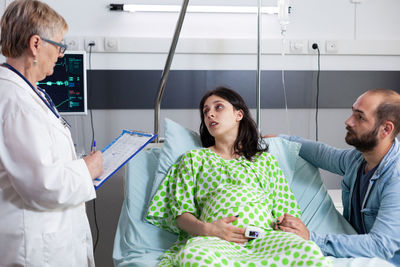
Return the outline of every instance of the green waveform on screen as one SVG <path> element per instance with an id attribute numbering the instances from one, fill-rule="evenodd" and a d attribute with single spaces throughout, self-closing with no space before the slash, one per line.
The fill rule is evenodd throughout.
<path id="1" fill-rule="evenodd" d="M 56 105 L 56 108 L 58 108 L 65 103 L 70 101 L 70 99 L 65 99 L 67 100 L 62 101 L 60 104 Z"/>
<path id="2" fill-rule="evenodd" d="M 63 105 L 63 104 L 68 102 L 69 109 L 70 108 L 78 107 L 82 104 L 81 103 L 77 101 L 73 101 L 76 99 L 81 100 L 83 99 L 80 97 L 70 97 L 68 98 L 57 105 L 56 104 L 56 108 L 58 108 Z"/>
<path id="3" fill-rule="evenodd" d="M 37 85 L 41 85 L 54 86 L 52 85 L 61 86 L 67 86 L 69 85 L 69 81 L 59 81 L 51 82 L 53 81 L 48 81 L 46 82 L 37 82 Z"/>

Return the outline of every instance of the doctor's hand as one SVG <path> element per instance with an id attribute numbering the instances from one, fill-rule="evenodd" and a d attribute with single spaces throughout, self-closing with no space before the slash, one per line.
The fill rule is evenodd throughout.
<path id="1" fill-rule="evenodd" d="M 284 232 L 290 232 L 295 234 L 301 237 L 306 240 L 310 240 L 310 235 L 309 231 L 303 222 L 298 218 L 293 216 L 286 213 L 284 215 L 277 218 L 277 222 L 275 226 L 275 230 L 280 230 Z"/>
<path id="2" fill-rule="evenodd" d="M 100 176 L 103 170 L 103 166 L 102 168 L 103 163 L 103 159 L 102 154 L 100 151 L 95 151 L 97 152 L 91 152 L 91 154 L 83 158 L 86 164 L 92 179 L 94 179 Z"/>
<path id="3" fill-rule="evenodd" d="M 210 223 L 211 232 L 210 234 L 211 236 L 215 236 L 227 241 L 231 242 L 240 243 L 244 243 L 248 241 L 248 239 L 245 235 L 245 229 L 241 228 L 231 225 L 231 223 L 235 221 L 239 218 L 235 216 L 229 216 L 231 217 L 226 217 Z"/>
<path id="4" fill-rule="evenodd" d="M 278 136 L 275 134 L 267 134 L 269 135 L 264 135 L 263 138 L 273 138 Z"/>

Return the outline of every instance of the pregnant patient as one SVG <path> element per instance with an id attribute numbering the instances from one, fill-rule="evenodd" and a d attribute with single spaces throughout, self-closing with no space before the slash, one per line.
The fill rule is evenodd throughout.
<path id="1" fill-rule="evenodd" d="M 318 246 L 314 242 L 305 240 L 294 234 L 273 230 L 276 219 L 286 213 L 300 218 L 300 210 L 293 194 L 276 160 L 260 143 L 260 137 L 255 124 L 251 117 L 247 106 L 239 94 L 228 88 L 219 87 L 206 93 L 200 104 L 201 123 L 200 134 L 204 148 L 188 151 L 169 171 L 150 204 L 146 220 L 155 225 L 179 235 L 177 242 L 162 256 L 159 266 L 332 266 L 331 261 L 324 257 Z M 249 234 L 245 232 L 248 227 L 256 227 L 257 231 Z"/>

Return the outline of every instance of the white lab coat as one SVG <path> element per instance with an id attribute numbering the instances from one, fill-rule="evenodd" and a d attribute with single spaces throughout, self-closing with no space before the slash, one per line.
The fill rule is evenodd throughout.
<path id="1" fill-rule="evenodd" d="M 94 266 L 91 232 L 85 209 L 85 202 L 95 198 L 95 192 L 89 172 L 83 160 L 76 158 L 74 147 L 70 132 L 48 108 L 29 86 L 16 74 L 7 68 L 0 66 L 0 119 L 1 123 L 0 134 L 0 266 L 49 266 L 53 267 L 72 266 Z"/>

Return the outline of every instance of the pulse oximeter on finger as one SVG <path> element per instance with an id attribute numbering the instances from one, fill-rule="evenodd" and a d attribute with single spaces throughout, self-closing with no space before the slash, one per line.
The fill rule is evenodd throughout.
<path id="1" fill-rule="evenodd" d="M 264 237 L 264 230 L 261 228 L 253 226 L 247 226 L 246 228 L 245 235 L 246 237 L 255 239 L 256 238 L 260 238 Z"/>

